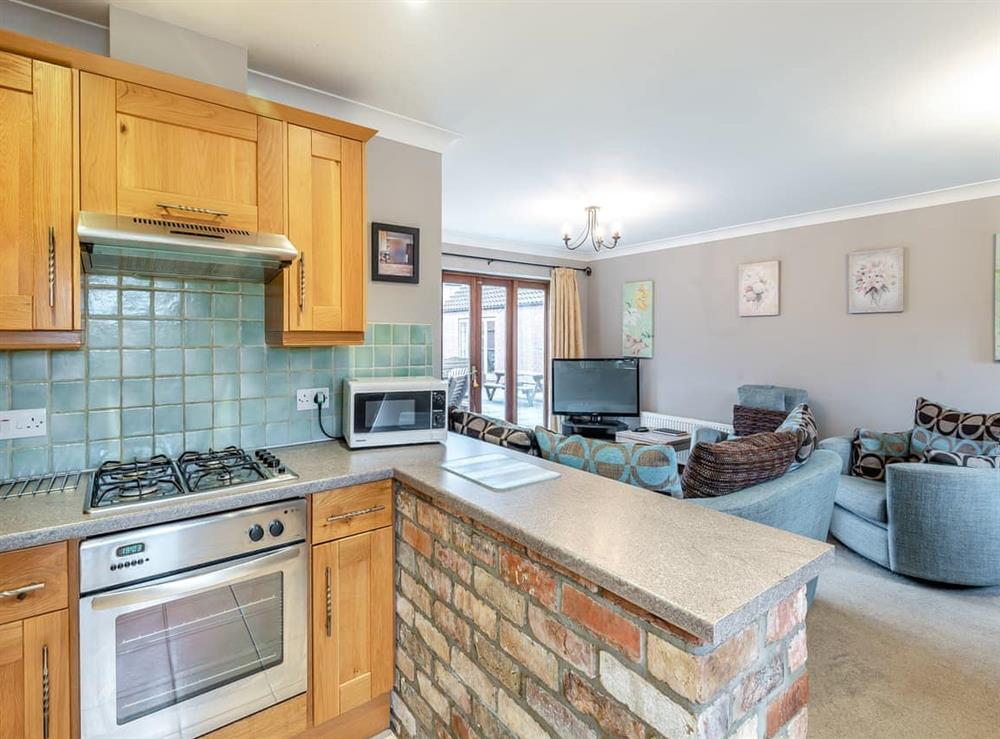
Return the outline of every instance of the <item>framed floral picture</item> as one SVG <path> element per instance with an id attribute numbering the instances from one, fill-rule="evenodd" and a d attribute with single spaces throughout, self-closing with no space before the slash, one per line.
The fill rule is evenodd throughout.
<path id="1" fill-rule="evenodd" d="M 855 252 L 848 254 L 848 313 L 875 313 L 902 312 L 904 308 L 904 248 L 893 248 Z"/>
<path id="2" fill-rule="evenodd" d="M 622 355 L 628 357 L 652 358 L 653 354 L 653 281 L 640 281 L 624 283 L 622 294 Z"/>
<path id="3" fill-rule="evenodd" d="M 780 261 L 772 260 L 739 265 L 738 278 L 738 309 L 740 317 L 763 316 L 775 316 L 780 314 Z"/>

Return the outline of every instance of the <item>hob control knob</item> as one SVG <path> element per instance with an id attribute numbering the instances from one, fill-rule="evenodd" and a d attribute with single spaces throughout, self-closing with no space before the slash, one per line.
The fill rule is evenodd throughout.
<path id="1" fill-rule="evenodd" d="M 266 466 L 271 469 L 276 469 L 281 466 L 280 460 L 273 456 L 265 461 Z"/>
<path id="2" fill-rule="evenodd" d="M 284 531 L 284 527 L 283 523 L 279 520 L 275 519 L 269 525 L 269 532 L 273 537 L 277 537 L 281 535 Z"/>
<path id="3" fill-rule="evenodd" d="M 264 531 L 262 527 L 258 524 L 254 524 L 248 531 L 249 538 L 254 542 L 259 542 L 264 536 Z"/>

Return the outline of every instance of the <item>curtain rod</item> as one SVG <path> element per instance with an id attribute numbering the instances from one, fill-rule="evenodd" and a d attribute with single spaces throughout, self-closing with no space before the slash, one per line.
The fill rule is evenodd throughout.
<path id="1" fill-rule="evenodd" d="M 553 269 L 560 267 L 559 265 L 543 264 L 500 258 L 489 257 L 448 252 L 442 252 L 442 256 L 450 256 L 459 258 L 480 260 L 485 261 L 489 264 L 495 262 L 528 266 L 533 266 Z M 576 267 L 564 267 L 578 271 L 584 272 L 588 277 L 592 274 L 592 270 L 590 266 L 582 268 Z"/>

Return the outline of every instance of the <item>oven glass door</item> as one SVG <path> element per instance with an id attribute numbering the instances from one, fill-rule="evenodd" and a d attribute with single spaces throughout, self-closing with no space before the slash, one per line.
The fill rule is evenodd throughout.
<path id="1" fill-rule="evenodd" d="M 80 631 L 86 635 L 80 652 L 82 738 L 194 737 L 306 691 L 306 613 L 308 568 L 306 544 L 297 545 L 114 591 L 87 596 L 80 601 Z"/>
<path id="2" fill-rule="evenodd" d="M 283 661 L 283 577 L 281 571 L 237 583 L 224 585 L 189 597 L 181 597 L 152 606 L 124 613 L 115 619 L 116 670 L 116 720 L 120 725 L 278 665 Z"/>
<path id="3" fill-rule="evenodd" d="M 357 393 L 354 397 L 354 433 L 365 433 L 422 430 L 431 428 L 431 391 L 417 391 L 369 392 Z"/>

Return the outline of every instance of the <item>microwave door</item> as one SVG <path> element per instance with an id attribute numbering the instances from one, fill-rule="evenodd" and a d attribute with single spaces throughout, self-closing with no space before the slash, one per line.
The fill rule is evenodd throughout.
<path id="1" fill-rule="evenodd" d="M 420 430 L 431 428 L 431 393 L 427 391 L 394 391 L 392 392 L 378 392 L 358 393 L 354 399 L 354 433 L 371 433 Z"/>

